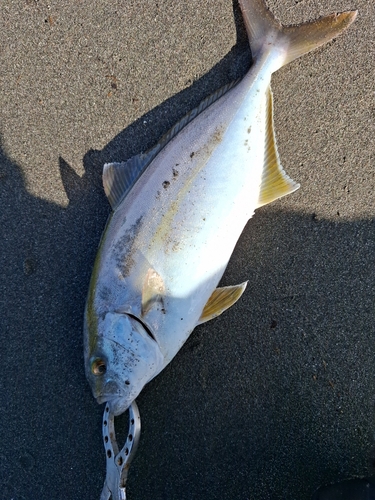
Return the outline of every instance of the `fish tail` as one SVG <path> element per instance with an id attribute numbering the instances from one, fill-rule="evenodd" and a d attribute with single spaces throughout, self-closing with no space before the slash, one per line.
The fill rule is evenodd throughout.
<path id="1" fill-rule="evenodd" d="M 268 9 L 264 0 L 239 0 L 240 5 L 249 39 L 253 57 L 255 61 L 265 50 L 269 50 L 270 45 L 276 48 L 280 53 L 280 67 L 324 44 L 341 34 L 355 19 L 357 15 L 357 11 L 348 11 L 337 14 L 332 14 L 313 21 L 294 26 L 283 26 L 273 15 Z"/>

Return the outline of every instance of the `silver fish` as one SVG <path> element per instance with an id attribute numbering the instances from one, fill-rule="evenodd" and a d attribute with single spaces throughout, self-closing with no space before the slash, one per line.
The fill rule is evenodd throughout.
<path id="1" fill-rule="evenodd" d="M 103 174 L 104 188 L 113 210 L 102 237 L 95 263 L 86 304 L 84 334 L 86 375 L 98 404 L 107 401 L 111 412 L 116 416 L 125 411 L 138 395 L 146 383 L 156 376 L 174 357 L 196 326 L 217 316 L 236 302 L 245 290 L 246 283 L 230 287 L 217 288 L 241 232 L 257 208 L 296 190 L 299 186 L 285 174 L 279 160 L 273 127 L 272 97 L 270 82 L 272 73 L 291 61 L 337 36 L 355 20 L 357 12 L 351 11 L 332 15 L 298 26 L 283 27 L 272 15 L 262 0 L 239 0 L 249 38 L 254 62 L 250 70 L 239 83 L 228 85 L 204 101 L 170 130 L 152 150 L 122 163 L 105 164 Z"/>

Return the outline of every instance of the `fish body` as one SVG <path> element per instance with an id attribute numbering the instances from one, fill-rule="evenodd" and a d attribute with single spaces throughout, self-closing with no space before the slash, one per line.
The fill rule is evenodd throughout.
<path id="1" fill-rule="evenodd" d="M 232 305 L 243 293 L 246 283 L 231 287 L 217 288 L 241 232 L 257 208 L 297 189 L 298 185 L 286 175 L 279 161 L 273 127 L 271 81 L 272 73 L 288 62 L 331 39 L 345 29 L 355 18 L 356 12 L 347 12 L 295 27 L 282 27 L 267 9 L 262 0 L 244 0 L 240 2 L 253 53 L 254 64 L 240 82 L 219 91 L 181 121 L 149 153 L 135 157 L 123 163 L 105 165 L 103 175 L 104 187 L 113 209 L 100 243 L 87 299 L 84 330 L 86 375 L 98 402 L 108 401 L 111 411 L 116 415 L 124 412 L 146 384 L 170 362 L 198 324 L 213 318 Z"/>

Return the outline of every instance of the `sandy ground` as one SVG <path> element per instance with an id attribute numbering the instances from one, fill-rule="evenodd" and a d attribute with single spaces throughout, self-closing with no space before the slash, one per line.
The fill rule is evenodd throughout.
<path id="1" fill-rule="evenodd" d="M 309 499 L 317 486 L 340 479 L 373 474 L 374 447 L 375 341 L 374 310 L 375 288 L 375 117 L 374 76 L 375 4 L 369 0 L 271 0 L 269 6 L 284 23 L 296 23 L 336 11 L 359 8 L 359 18 L 344 36 L 280 70 L 273 78 L 276 130 L 283 167 L 302 187 L 297 193 L 259 210 L 243 232 L 222 283 L 235 284 L 249 279 L 249 287 L 240 302 L 223 316 L 198 328 L 168 368 L 144 390 L 138 400 L 143 428 L 139 451 L 129 473 L 128 494 L 129 500 L 300 500 Z M 97 246 L 109 209 L 101 184 L 102 164 L 111 160 L 123 160 L 153 145 L 168 128 L 215 89 L 245 73 L 251 58 L 237 1 L 100 0 L 3 0 L 0 18 L 1 129 L 0 192 L 1 263 L 0 494 L 1 500 L 98 500 L 106 471 L 101 438 L 102 408 L 95 403 L 84 376 L 82 353 L 82 318 L 86 293 Z M 119 417 L 116 428 L 125 432 L 127 417 Z"/>

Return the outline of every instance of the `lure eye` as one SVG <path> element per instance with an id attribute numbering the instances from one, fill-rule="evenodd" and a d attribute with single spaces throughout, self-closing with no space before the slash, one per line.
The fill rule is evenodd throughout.
<path id="1" fill-rule="evenodd" d="M 91 366 L 91 370 L 94 375 L 101 375 L 105 374 L 106 370 L 106 365 L 104 361 L 105 360 L 99 359 L 101 358 L 97 358 L 93 360 Z"/>

